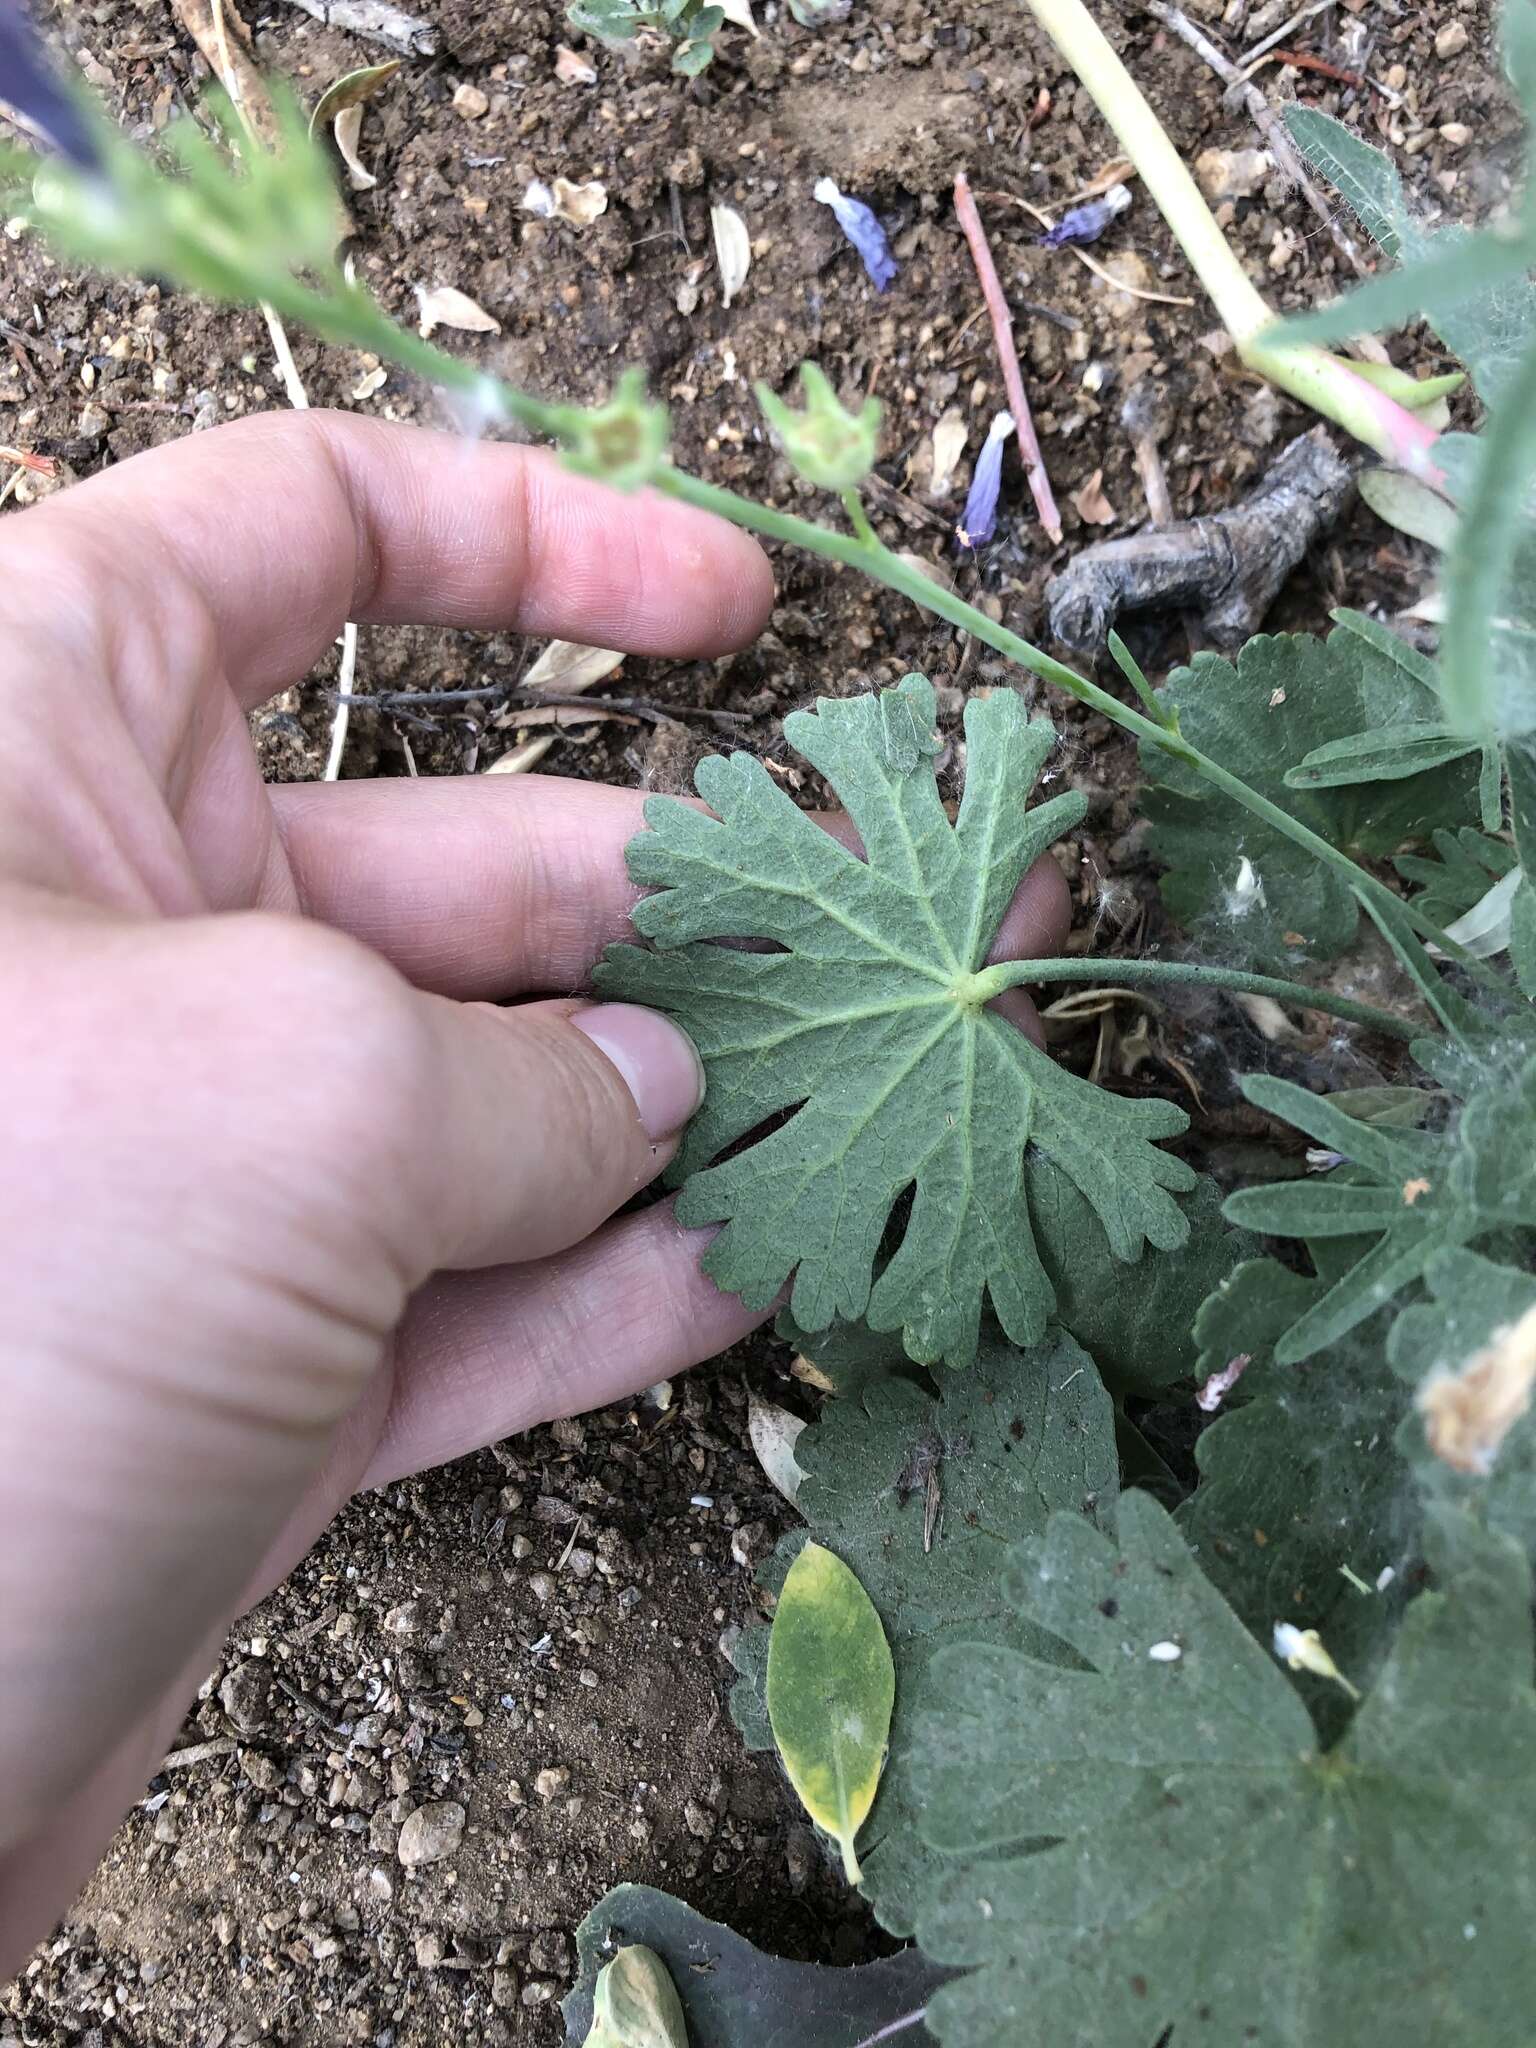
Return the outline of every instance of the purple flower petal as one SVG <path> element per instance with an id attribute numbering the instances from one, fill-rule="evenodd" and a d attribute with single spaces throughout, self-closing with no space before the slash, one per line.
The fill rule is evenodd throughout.
<path id="1" fill-rule="evenodd" d="M 885 230 L 876 215 L 864 202 L 844 194 L 830 178 L 821 178 L 814 188 L 813 197 L 831 207 L 845 235 L 860 256 L 867 273 L 878 291 L 884 292 L 897 275 L 898 267 L 891 254 Z"/>
<path id="2" fill-rule="evenodd" d="M 100 166 L 100 154 L 91 124 L 76 98 L 59 81 L 31 24 L 17 0 L 0 0 L 0 98 L 35 129 L 47 142 L 82 169 L 95 170 Z"/>
<path id="3" fill-rule="evenodd" d="M 956 532 L 960 546 L 973 549 L 990 539 L 995 529 L 1004 445 L 1016 426 L 1012 415 L 1003 410 L 994 417 L 985 442 L 977 460 L 963 515 Z"/>
<path id="4" fill-rule="evenodd" d="M 1131 196 L 1125 185 L 1114 185 L 1100 198 L 1069 210 L 1057 224 L 1036 240 L 1042 246 L 1053 248 L 1090 243 L 1098 239 L 1116 216 L 1131 204 Z"/>

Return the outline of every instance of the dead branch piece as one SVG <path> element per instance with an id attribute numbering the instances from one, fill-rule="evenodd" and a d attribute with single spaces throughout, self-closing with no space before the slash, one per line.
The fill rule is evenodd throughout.
<path id="1" fill-rule="evenodd" d="M 1129 437 L 1148 508 L 1151 525 L 1164 529 L 1174 523 L 1172 500 L 1160 449 L 1159 405 L 1155 388 L 1144 378 L 1128 394 L 1122 407 L 1121 421 Z"/>
<path id="2" fill-rule="evenodd" d="M 700 705 L 676 705 L 633 696 L 559 693 L 494 684 L 454 689 L 353 694 L 348 699 L 352 708 L 393 716 L 410 715 L 421 711 L 471 703 L 484 703 L 512 707 L 587 710 L 596 718 L 613 713 L 660 723 L 691 718 L 707 721 L 725 729 L 753 722 L 750 714 Z M 328 702 L 340 701 L 340 689 L 323 692 Z M 514 711 L 503 722 L 518 723 Z"/>
<path id="3" fill-rule="evenodd" d="M 1161 0 L 1147 0 L 1148 10 L 1191 47 L 1244 105 L 1266 142 L 1282 177 L 1294 184 L 1329 233 L 1334 245 L 1359 277 L 1373 274 L 1339 221 L 1335 209 L 1313 183 L 1305 162 L 1280 118 L 1259 87 L 1246 81 L 1242 71 L 1180 9 Z"/>
<path id="4" fill-rule="evenodd" d="M 1078 654 L 1098 653 L 1121 612 L 1158 607 L 1197 607 L 1210 640 L 1219 647 L 1237 647 L 1253 635 L 1285 579 L 1315 539 L 1334 524 L 1347 499 L 1353 475 L 1320 427 L 1292 441 L 1246 501 L 1225 511 L 1085 549 L 1047 589 L 1049 627 L 1055 638 Z"/>
<path id="5" fill-rule="evenodd" d="M 356 35 L 365 40 L 378 41 L 407 56 L 435 56 L 438 49 L 437 33 L 431 26 L 384 0 L 290 0 L 314 19 Z"/>
<path id="6" fill-rule="evenodd" d="M 965 171 L 955 178 L 954 199 L 956 213 L 968 243 L 989 313 L 1006 391 L 1038 516 L 1053 545 L 1062 541 L 1061 519 L 1045 467 L 1022 379 L 1012 328 L 1011 314 Z"/>
<path id="7" fill-rule="evenodd" d="M 1285 42 L 1294 30 L 1334 4 L 1334 0 L 1309 0 L 1307 4 L 1268 35 L 1245 52 L 1241 61 L 1245 67 L 1252 64 L 1276 46 Z"/>
<path id="8" fill-rule="evenodd" d="M 212 0 L 173 0 L 173 11 L 195 43 L 212 73 L 224 86 L 255 140 L 269 151 L 278 148 L 280 131 L 273 104 L 254 59 L 248 27 L 235 9 L 227 4 L 214 5 Z"/>

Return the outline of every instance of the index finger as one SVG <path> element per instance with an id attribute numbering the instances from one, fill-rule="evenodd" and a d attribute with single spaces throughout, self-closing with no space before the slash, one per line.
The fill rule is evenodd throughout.
<path id="1" fill-rule="evenodd" d="M 341 413 L 269 413 L 163 447 L 89 481 L 30 514 L 29 538 L 67 539 L 71 560 L 102 560 L 143 594 L 174 578 L 191 585 L 213 619 L 230 682 L 245 705 L 257 703 L 305 673 L 349 619 L 520 631 L 651 655 L 707 656 L 745 645 L 763 625 L 773 600 L 772 573 L 758 544 L 722 521 L 649 492 L 628 496 L 570 474 L 546 451 L 460 438 Z"/>

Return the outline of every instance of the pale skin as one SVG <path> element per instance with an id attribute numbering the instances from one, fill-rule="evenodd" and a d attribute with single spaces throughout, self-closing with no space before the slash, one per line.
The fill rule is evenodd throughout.
<path id="1" fill-rule="evenodd" d="M 680 1230 L 667 1203 L 615 1216 L 664 1166 L 700 1092 L 693 1049 L 664 1019 L 581 994 L 603 944 L 625 936 L 632 901 L 621 849 L 641 824 L 639 794 L 556 778 L 451 778 L 265 788 L 243 714 L 311 669 L 347 618 L 524 631 L 676 657 L 716 655 L 751 641 L 774 598 L 768 562 L 744 535 L 679 505 L 616 496 L 533 453 L 321 415 L 265 418 L 175 444 L 0 523 L 0 1066 L 6 1093 L 0 1169 L 0 1979 L 68 1908 L 122 1814 L 143 1791 L 233 1619 L 286 1574 L 349 1496 L 560 1415 L 593 1408 L 717 1354 L 760 1321 L 698 1272 L 703 1235 Z M 1048 860 L 1024 880 L 998 938 L 996 958 L 1058 951 L 1068 923 L 1065 883 Z"/>

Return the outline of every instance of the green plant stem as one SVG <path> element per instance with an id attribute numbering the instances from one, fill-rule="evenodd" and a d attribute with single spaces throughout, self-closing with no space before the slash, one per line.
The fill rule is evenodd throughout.
<path id="1" fill-rule="evenodd" d="M 875 550 L 883 546 L 868 517 L 858 491 L 850 489 L 842 493 L 842 502 L 856 536 L 866 546 Z"/>
<path id="2" fill-rule="evenodd" d="M 1387 1013 L 1334 994 L 1270 976 L 1164 961 L 1063 957 L 1002 962 L 977 974 L 972 992 L 980 1001 L 988 1001 L 1008 988 L 1060 982 L 1095 982 L 1105 986 L 1157 983 L 1199 986 L 1266 996 L 1292 1006 L 1322 1011 L 1406 1041 L 1422 1036 L 1422 1029 Z"/>
<path id="3" fill-rule="evenodd" d="M 1124 729 L 1185 764 L 1280 834 L 1344 876 L 1351 887 L 1389 906 L 1452 958 L 1489 982 L 1497 978 L 1436 927 L 1330 843 L 1194 747 L 1172 727 L 1129 706 L 982 612 L 880 543 L 854 490 L 842 499 L 856 532 L 851 537 L 758 503 L 665 464 L 652 480 L 660 491 L 764 537 L 801 548 L 859 570 L 1003 654 L 1009 661 L 1067 693 Z M 319 291 L 295 280 L 266 294 L 281 314 L 308 325 L 324 338 L 371 350 L 431 382 L 465 394 L 487 418 L 508 417 L 531 431 L 557 439 L 569 431 L 574 409 L 541 402 L 397 325 L 367 293 L 345 284 L 338 276 Z"/>
<path id="4" fill-rule="evenodd" d="M 766 537 L 805 548 L 858 569 L 982 641 L 1023 669 L 1063 690 L 1120 726 L 1194 769 L 1200 776 L 1288 839 L 1344 876 L 1350 886 L 1379 901 L 1388 899 L 1393 910 L 1455 960 L 1490 982 L 1496 978 L 1452 939 L 1329 842 L 1196 748 L 1172 728 L 1139 712 L 987 616 L 876 541 L 872 544 L 828 531 L 796 515 L 779 512 L 669 467 L 655 479 L 658 489 Z"/>

